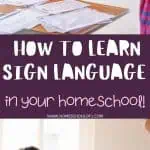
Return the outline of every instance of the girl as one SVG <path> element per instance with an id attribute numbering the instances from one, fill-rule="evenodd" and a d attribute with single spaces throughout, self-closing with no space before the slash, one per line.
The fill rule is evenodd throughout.
<path id="1" fill-rule="evenodd" d="M 150 34 L 150 0 L 141 0 L 140 11 L 140 16 L 141 30 L 141 34 Z"/>
<path id="2" fill-rule="evenodd" d="M 24 148 L 19 150 L 40 150 L 38 148 L 34 147 L 28 147 Z"/>

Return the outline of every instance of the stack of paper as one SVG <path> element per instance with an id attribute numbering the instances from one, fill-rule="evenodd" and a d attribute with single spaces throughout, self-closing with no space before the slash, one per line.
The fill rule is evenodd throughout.
<path id="1" fill-rule="evenodd" d="M 26 9 L 21 11 L 20 11 L 17 13 L 11 16 L 7 17 L 4 19 L 0 20 L 0 33 L 6 32 L 4 33 L 12 34 L 19 31 L 23 29 L 31 28 L 39 24 L 38 16 L 39 17 L 46 15 L 40 12 L 35 11 L 31 9 Z"/>
<path id="2" fill-rule="evenodd" d="M 99 12 L 93 9 L 87 8 L 83 8 L 85 9 L 76 10 L 71 12 L 60 14 L 49 16 L 43 17 L 41 20 L 42 25 L 49 31 L 50 30 L 56 30 L 56 32 L 60 32 L 63 33 L 75 30 L 82 28 L 87 27 L 91 25 L 98 24 L 103 24 L 109 22 L 111 22 L 113 17 L 115 16 L 111 15 L 105 13 Z"/>
<path id="3" fill-rule="evenodd" d="M 39 10 L 45 12 L 49 14 L 57 14 L 66 12 L 75 10 L 83 8 L 89 6 L 88 4 L 84 3 L 74 0 L 75 1 L 69 0 L 71 1 L 61 1 L 49 3 L 35 7 Z"/>
<path id="4" fill-rule="evenodd" d="M 5 0 L 5 3 L 8 4 L 18 6 L 28 6 L 35 5 L 39 4 L 39 5 L 44 3 L 48 0 Z"/>
<path id="5" fill-rule="evenodd" d="M 11 4 L 19 6 L 34 6 L 36 7 L 31 7 L 24 9 L 18 9 L 12 12 L 5 15 L 0 15 L 0 34 L 9 33 L 7 34 L 12 34 L 22 30 L 23 29 L 29 29 L 39 24 L 42 24 L 47 31 L 50 32 L 59 32 L 64 33 L 72 31 L 77 30 L 93 25 L 98 24 L 102 24 L 107 23 L 112 21 L 113 15 L 111 15 L 104 13 L 98 11 L 94 9 L 87 7 L 90 5 L 85 3 L 74 0 L 64 1 L 54 2 L 40 5 L 36 6 L 34 5 L 39 4 L 44 2 L 48 0 L 0 0 L 0 4 L 2 2 L 4 3 Z"/>

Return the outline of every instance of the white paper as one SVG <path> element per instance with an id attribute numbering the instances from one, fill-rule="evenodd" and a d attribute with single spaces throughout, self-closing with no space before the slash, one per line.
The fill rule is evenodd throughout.
<path id="1" fill-rule="evenodd" d="M 6 4 L 5 3 L 6 0 L 0 0 L 0 5 Z"/>
<path id="2" fill-rule="evenodd" d="M 51 14 L 57 14 L 66 12 L 74 10 L 83 8 L 88 6 L 90 5 L 82 2 L 76 1 L 72 1 L 73 0 L 69 1 L 62 1 L 49 3 L 35 7 L 38 9 L 44 12 Z"/>
<path id="3" fill-rule="evenodd" d="M 12 34 L 19 31 L 23 29 L 32 28 L 32 27 L 37 25 L 39 24 L 38 17 L 40 17 L 44 15 L 43 13 L 40 13 L 31 9 L 27 9 L 22 11 L 21 11 L 18 13 L 12 16 L 8 17 L 7 18 L 0 21 L 0 33 L 5 32 L 11 34 Z"/>
<path id="4" fill-rule="evenodd" d="M 103 24 L 111 21 L 111 19 L 115 16 L 100 12 L 99 12 L 93 9 L 87 8 L 83 8 L 85 9 L 82 9 L 66 13 L 62 14 L 55 15 L 43 17 L 41 20 L 43 26 L 48 29 L 48 27 L 54 27 L 58 30 L 64 33 L 67 32 L 78 29 L 90 26 L 90 25 L 99 24 Z"/>
<path id="5" fill-rule="evenodd" d="M 48 0 L 6 0 L 6 3 L 11 5 L 22 6 L 28 6 L 33 5 L 42 4 Z"/>
<path id="6" fill-rule="evenodd" d="M 41 23 L 44 28 L 44 30 L 45 28 L 47 32 L 52 32 L 65 33 L 65 31 L 64 31 L 59 28 L 52 26 L 48 24 L 46 24 L 42 22 L 43 23 Z"/>

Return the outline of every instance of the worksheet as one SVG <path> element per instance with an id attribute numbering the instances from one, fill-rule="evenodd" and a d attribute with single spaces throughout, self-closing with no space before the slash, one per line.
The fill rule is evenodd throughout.
<path id="1" fill-rule="evenodd" d="M 45 3 L 47 0 L 4 0 L 7 2 L 4 2 L 11 5 L 22 6 L 28 6 L 32 5 L 41 4 Z"/>
<path id="2" fill-rule="evenodd" d="M 49 28 L 50 30 L 52 27 L 54 31 L 54 27 L 58 32 L 62 32 L 63 33 L 78 29 L 86 27 L 91 25 L 98 24 L 103 24 L 109 22 L 111 22 L 113 17 L 115 16 L 101 12 L 99 12 L 93 9 L 89 8 L 83 8 L 85 9 L 76 10 L 71 12 L 55 15 L 43 17 L 41 20 L 42 25 L 47 29 Z"/>
<path id="3" fill-rule="evenodd" d="M 35 11 L 32 9 L 27 9 L 22 11 L 21 11 L 15 14 L 16 15 L 11 15 L 11 16 L 4 19 L 0 20 L 0 33 L 6 32 L 4 33 L 12 34 L 19 31 L 23 29 L 26 29 L 31 28 L 39 24 L 38 16 L 39 17 L 40 17 L 46 14 L 39 12 Z"/>
<path id="4" fill-rule="evenodd" d="M 66 12 L 74 10 L 83 8 L 88 6 L 90 5 L 82 2 L 76 1 L 69 0 L 71 1 L 64 1 L 54 2 L 42 5 L 36 7 L 37 9 L 50 14 L 57 14 Z"/>

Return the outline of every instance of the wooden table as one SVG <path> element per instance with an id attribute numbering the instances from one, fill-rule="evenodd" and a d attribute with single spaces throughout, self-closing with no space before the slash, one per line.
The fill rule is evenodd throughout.
<path id="1" fill-rule="evenodd" d="M 0 5 L 0 13 L 9 13 L 17 9 L 18 7 L 10 5 Z"/>
<path id="2" fill-rule="evenodd" d="M 127 12 L 128 14 L 128 10 L 127 8 L 123 8 L 112 6 L 111 6 L 100 4 L 95 3 L 87 2 L 80 0 L 81 1 L 85 3 L 90 4 L 90 8 L 92 8 L 97 10 L 101 12 L 103 12 L 114 15 L 116 16 L 113 21 L 117 20 L 118 19 L 122 16 L 126 14 Z M 100 25 L 96 24 L 98 25 L 93 25 L 83 29 L 76 31 L 69 32 L 69 34 L 85 34 L 93 32 L 91 31 L 96 31 L 96 30 L 101 28 L 107 25 L 107 24 Z M 32 33 L 31 34 L 37 33 L 40 34 L 62 34 L 60 33 L 55 33 L 57 32 L 49 33 L 42 27 L 42 25 L 39 25 L 35 27 L 31 29 L 33 30 L 28 30 L 28 32 L 24 31 L 25 32 L 19 32 L 25 34 L 27 33 L 28 34 Z M 21 8 L 19 7 L 8 5 L 0 5 L 0 12 L 4 13 L 8 13 L 18 8 Z M 58 1 L 60 0 L 50 0 L 50 2 Z"/>

